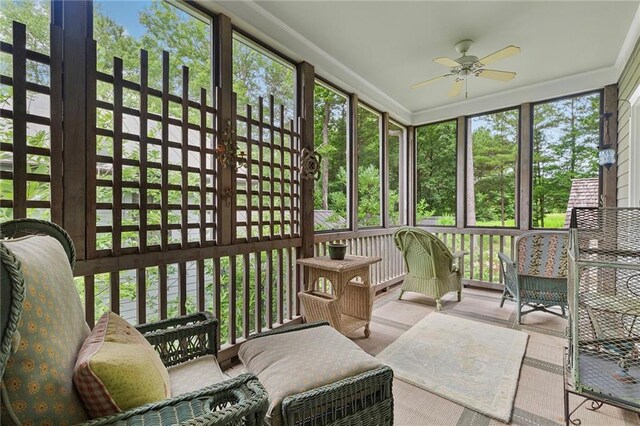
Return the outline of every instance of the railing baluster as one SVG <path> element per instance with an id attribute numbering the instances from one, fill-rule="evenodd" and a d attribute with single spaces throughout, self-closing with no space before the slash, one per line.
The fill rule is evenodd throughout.
<path id="1" fill-rule="evenodd" d="M 229 343 L 234 344 L 236 343 L 236 302 L 237 304 L 236 295 L 236 288 L 237 284 L 236 277 L 236 257 L 238 257 L 234 255 L 229 257 L 229 269 L 230 267 L 229 276 L 229 301 L 228 305 L 229 311 L 229 322 L 228 326 L 229 332 Z"/>
<path id="2" fill-rule="evenodd" d="M 250 314 L 251 316 L 250 307 L 251 296 L 250 291 L 250 277 L 251 273 L 250 268 L 250 254 L 244 254 L 242 258 L 243 268 L 243 308 L 242 312 L 243 332 L 243 337 L 248 338 L 251 331 L 250 322 Z"/>
<path id="3" fill-rule="evenodd" d="M 501 235 L 500 238 L 500 252 L 503 253 L 504 253 L 504 236 Z M 500 283 L 504 283 L 504 279 L 502 269 L 498 264 L 499 270 L 499 275 L 500 273 L 499 281 Z"/>
<path id="4" fill-rule="evenodd" d="M 138 268 L 136 271 L 136 318 L 138 324 L 142 324 L 146 323 L 146 272 L 145 268 Z"/>
<path id="5" fill-rule="evenodd" d="M 493 276 L 494 274 L 494 256 L 493 252 L 494 252 L 493 248 L 494 244 L 494 236 L 490 234 L 489 239 L 489 282 L 494 282 Z"/>
<path id="6" fill-rule="evenodd" d="M 187 268 L 185 262 L 180 262 L 178 268 L 179 272 L 178 281 L 179 295 L 178 293 L 179 311 L 179 315 L 186 315 L 187 289 Z"/>
<path id="7" fill-rule="evenodd" d="M 255 265 L 255 313 L 256 331 L 261 333 L 263 324 L 262 317 L 262 298 L 263 296 L 262 291 L 263 287 L 262 274 L 262 256 L 260 252 L 254 253 Z"/>
<path id="8" fill-rule="evenodd" d="M 267 289 L 267 293 L 265 299 L 266 304 L 267 326 L 269 329 L 273 328 L 273 292 L 274 288 L 273 283 L 273 258 L 271 250 L 266 250 L 266 267 Z"/>
<path id="9" fill-rule="evenodd" d="M 168 276 L 167 265 L 159 265 L 159 283 L 158 290 L 159 312 L 160 319 L 166 319 L 168 315 Z M 219 310 L 214 313 L 217 315 L 221 312 Z M 215 275 L 219 277 L 219 273 Z"/>
<path id="10" fill-rule="evenodd" d="M 278 294 L 277 301 L 277 322 L 281 325 L 284 321 L 284 314 L 283 310 L 284 298 L 284 275 L 283 254 L 281 249 L 276 250 L 277 258 L 277 270 L 276 274 L 277 284 L 277 290 Z"/>
<path id="11" fill-rule="evenodd" d="M 469 239 L 470 249 L 470 258 L 469 275 L 469 279 L 472 280 L 474 279 L 474 270 L 475 266 L 474 262 L 475 254 L 475 237 L 474 235 L 470 235 Z"/>
<path id="12" fill-rule="evenodd" d="M 478 278 L 480 281 L 484 280 L 484 235 L 480 234 L 482 235 L 479 235 L 479 274 Z"/>

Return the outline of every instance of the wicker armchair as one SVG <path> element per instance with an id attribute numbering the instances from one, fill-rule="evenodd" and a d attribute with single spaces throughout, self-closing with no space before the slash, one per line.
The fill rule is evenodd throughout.
<path id="1" fill-rule="evenodd" d="M 450 292 L 456 291 L 458 300 L 461 301 L 461 272 L 459 266 L 459 259 L 463 257 L 465 252 L 451 253 L 444 243 L 432 234 L 422 229 L 410 227 L 402 227 L 394 232 L 394 242 L 398 249 L 402 252 L 407 270 L 401 289 L 399 299 L 407 291 L 418 292 L 435 298 L 437 310 L 441 310 L 441 297 Z"/>
<path id="2" fill-rule="evenodd" d="M 75 262 L 75 251 L 69 235 L 55 224 L 37 220 L 21 219 L 0 224 L 1 283 L 0 288 L 0 377 L 2 381 L 2 424 L 25 424 L 46 419 L 50 422 L 84 422 L 89 425 L 132 424 L 174 425 L 178 424 L 211 425 L 261 424 L 266 412 L 268 397 L 265 390 L 254 375 L 246 374 L 216 383 L 206 374 L 204 379 L 209 385 L 170 398 L 105 417 L 90 420 L 81 404 L 71 378 L 66 373 L 72 372 L 77 352 L 77 341 L 89 332 L 69 267 L 59 263 L 68 261 L 72 269 Z M 159 353 L 164 365 L 182 368 L 196 366 L 200 359 L 215 360 L 217 319 L 204 312 L 136 327 Z M 46 257 L 28 251 L 33 248 L 48 253 Z M 72 343 L 65 338 L 79 329 Z M 43 384 L 36 381 L 55 371 Z M 57 274 L 55 269 L 65 270 L 64 274 Z M 24 392 L 30 392 L 30 397 L 22 398 Z M 45 398 L 57 398 L 51 402 Z M 49 237 L 55 238 L 62 247 Z"/>
<path id="3" fill-rule="evenodd" d="M 566 318 L 565 310 L 567 303 L 567 266 L 568 232 L 559 232 L 536 231 L 521 235 L 516 241 L 516 263 L 504 253 L 499 253 L 499 257 L 505 284 L 500 306 L 503 307 L 505 299 L 516 302 L 516 312 L 518 325 L 522 316 L 534 311 L 543 311 Z M 547 309 L 553 306 L 560 306 L 561 314 Z M 532 309 L 525 311 L 521 310 L 527 305 Z"/>
<path id="4" fill-rule="evenodd" d="M 269 393 L 270 403 L 264 423 L 273 426 L 335 426 L 356 425 L 389 426 L 394 424 L 393 410 L 394 402 L 392 389 L 393 381 L 393 370 L 362 350 L 350 340 L 331 327 L 327 321 L 319 321 L 270 330 L 250 337 L 241 347 L 238 355 L 247 370 L 257 375 Z M 298 348 L 295 352 L 290 351 L 292 347 Z M 281 379 L 286 374 L 287 380 Z"/>

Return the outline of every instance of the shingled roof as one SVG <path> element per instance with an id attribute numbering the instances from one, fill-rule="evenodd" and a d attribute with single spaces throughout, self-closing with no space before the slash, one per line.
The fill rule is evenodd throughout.
<path id="1" fill-rule="evenodd" d="M 565 219 L 565 227 L 569 227 L 571 216 L 572 207 L 599 207 L 599 182 L 598 178 L 584 178 L 582 179 L 573 179 L 569 197 Z"/>

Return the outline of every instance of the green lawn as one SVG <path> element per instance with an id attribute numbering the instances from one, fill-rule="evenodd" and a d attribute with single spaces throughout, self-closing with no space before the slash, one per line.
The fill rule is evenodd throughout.
<path id="1" fill-rule="evenodd" d="M 564 228 L 565 213 L 550 213 L 545 215 L 544 228 Z M 515 221 L 511 219 L 506 221 L 503 226 L 500 220 L 484 221 L 478 221 L 476 226 L 483 227 L 515 227 Z"/>

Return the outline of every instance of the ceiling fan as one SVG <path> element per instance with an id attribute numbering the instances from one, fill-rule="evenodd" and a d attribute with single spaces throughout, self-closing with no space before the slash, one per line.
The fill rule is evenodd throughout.
<path id="1" fill-rule="evenodd" d="M 454 97 L 459 95 L 465 85 L 468 76 L 481 77 L 504 82 L 511 80 L 516 76 L 515 72 L 486 69 L 485 66 L 497 61 L 519 53 L 521 49 L 518 46 L 510 45 L 506 47 L 480 59 L 472 55 L 466 55 L 473 42 L 469 38 L 456 43 L 455 48 L 462 56 L 456 59 L 452 59 L 448 57 L 438 57 L 433 59 L 433 61 L 442 65 L 449 67 L 449 73 L 414 84 L 411 88 L 418 88 L 446 77 L 455 77 L 449 96 Z"/>

